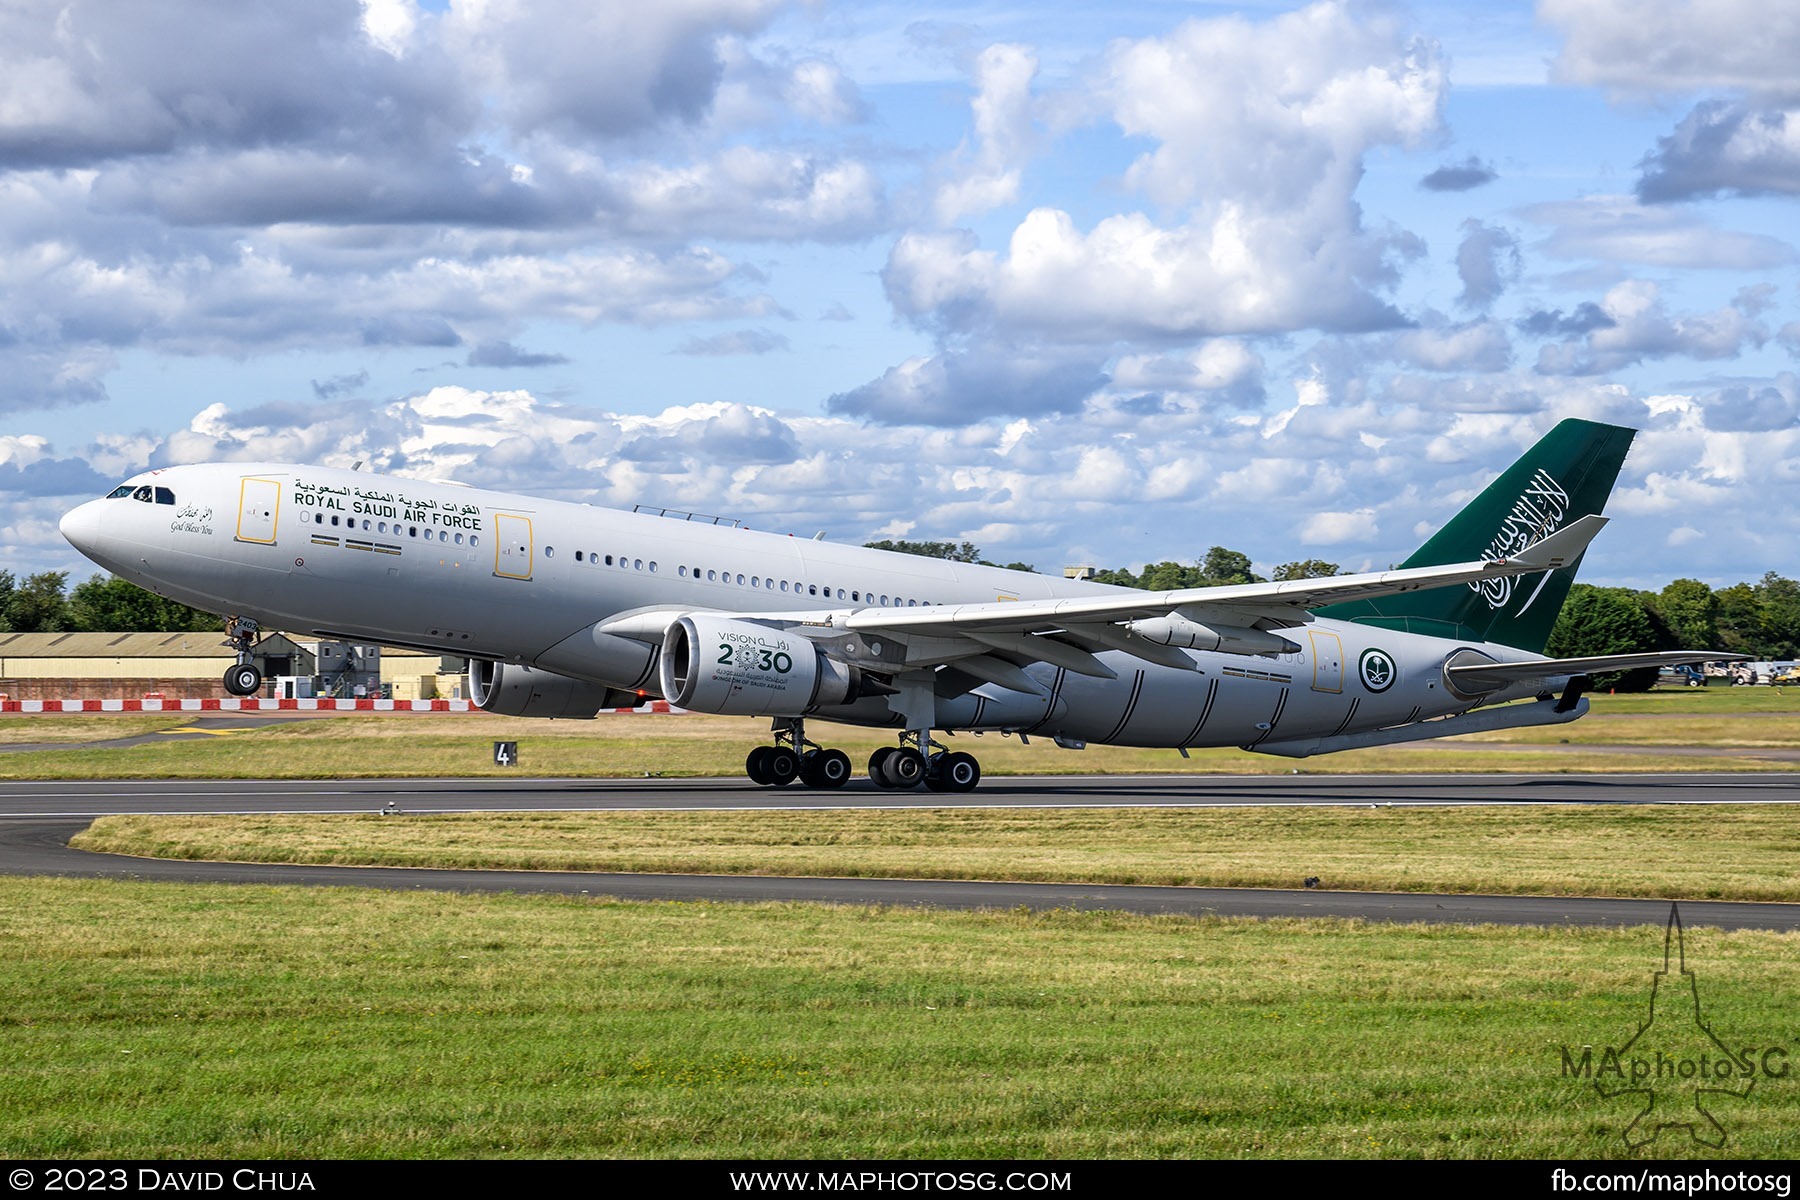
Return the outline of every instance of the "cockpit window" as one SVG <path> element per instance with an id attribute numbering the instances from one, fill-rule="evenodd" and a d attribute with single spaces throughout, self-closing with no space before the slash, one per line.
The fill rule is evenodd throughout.
<path id="1" fill-rule="evenodd" d="M 132 494 L 132 498 L 137 501 L 149 503 L 153 501 L 152 488 L 148 485 L 145 485 L 137 487 Z"/>
<path id="2" fill-rule="evenodd" d="M 108 494 L 105 498 L 110 499 L 127 497 L 132 494 L 133 489 L 131 484 L 121 484 Z"/>
<path id="3" fill-rule="evenodd" d="M 171 489 L 159 486 L 154 488 L 155 498 L 155 503 L 162 505 L 175 505 L 175 498 Z"/>

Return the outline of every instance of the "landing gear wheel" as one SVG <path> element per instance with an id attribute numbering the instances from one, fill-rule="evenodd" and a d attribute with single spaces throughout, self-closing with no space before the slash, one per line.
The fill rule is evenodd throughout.
<path id="1" fill-rule="evenodd" d="M 260 690 L 263 679 L 262 672 L 253 664 L 239 664 L 228 669 L 224 676 L 224 688 L 232 695 L 242 697 L 252 696 Z"/>
<path id="2" fill-rule="evenodd" d="M 801 760 L 799 774 L 802 783 L 811 788 L 820 789 L 834 789 L 843 787 L 852 773 L 851 761 L 843 752 L 833 749 L 815 751 L 804 756 Z"/>
<path id="3" fill-rule="evenodd" d="M 922 782 L 926 773 L 926 761 L 918 751 L 908 748 L 896 748 L 880 765 L 881 777 L 888 787 L 898 790 L 912 789 Z"/>
<path id="4" fill-rule="evenodd" d="M 766 763 L 767 756 L 773 748 L 765 746 L 758 746 L 748 753 L 745 769 L 747 776 L 755 783 L 762 786 L 770 786 L 772 782 L 768 774 Z"/>
<path id="5" fill-rule="evenodd" d="M 768 778 L 769 786 L 785 787 L 792 783 L 798 775 L 800 770 L 799 756 L 785 746 L 763 747 L 766 752 L 763 762 L 764 771 Z"/>
<path id="6" fill-rule="evenodd" d="M 898 747 L 887 746 L 879 748 L 871 754 L 868 764 L 868 777 L 879 787 L 891 790 L 895 785 L 887 781 L 883 768 L 887 760 L 900 751 Z"/>
<path id="7" fill-rule="evenodd" d="M 972 792 L 980 781 L 981 773 L 978 761 L 971 755 L 960 752 L 948 753 L 935 764 L 937 768 L 935 774 L 943 786 L 942 790 L 960 793 Z"/>

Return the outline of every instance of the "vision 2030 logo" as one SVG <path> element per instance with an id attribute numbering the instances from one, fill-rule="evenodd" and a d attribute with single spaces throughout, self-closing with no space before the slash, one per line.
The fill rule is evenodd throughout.
<path id="1" fill-rule="evenodd" d="M 1686 967 L 1683 933 L 1677 906 L 1672 903 L 1665 936 L 1663 969 L 1652 974 L 1649 1011 L 1635 1033 L 1621 1045 L 1602 1046 L 1597 1062 L 1594 1046 L 1561 1047 L 1561 1076 L 1589 1081 L 1608 1100 L 1631 1096 L 1641 1107 L 1622 1133 L 1627 1146 L 1635 1149 L 1658 1140 L 1666 1129 L 1686 1129 L 1693 1143 L 1715 1149 L 1724 1146 L 1727 1132 L 1711 1107 L 1728 1098 L 1747 1099 L 1758 1080 L 1785 1080 L 1790 1076 L 1789 1049 L 1780 1044 L 1728 1046 L 1702 1017 L 1695 974 Z"/>

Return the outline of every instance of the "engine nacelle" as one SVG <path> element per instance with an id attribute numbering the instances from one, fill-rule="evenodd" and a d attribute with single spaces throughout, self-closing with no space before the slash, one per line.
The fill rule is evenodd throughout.
<path id="1" fill-rule="evenodd" d="M 1180 648 L 1250 655 L 1271 655 L 1297 652 L 1302 648 L 1290 640 L 1268 632 L 1241 626 L 1203 624 L 1176 612 L 1164 617 L 1140 619 L 1129 623 L 1130 632 L 1158 644 Z"/>
<path id="2" fill-rule="evenodd" d="M 862 694 L 863 672 L 824 655 L 810 639 L 764 625 L 708 614 L 697 614 L 679 618 L 666 631 L 660 661 L 660 679 L 665 698 L 679 708 L 722 715 L 800 716 L 820 706 L 852 703 Z"/>
<path id="3" fill-rule="evenodd" d="M 474 659 L 470 662 L 470 696 L 479 709 L 499 715 L 591 720 L 602 708 L 632 707 L 640 702 L 636 694 L 522 665 Z"/>

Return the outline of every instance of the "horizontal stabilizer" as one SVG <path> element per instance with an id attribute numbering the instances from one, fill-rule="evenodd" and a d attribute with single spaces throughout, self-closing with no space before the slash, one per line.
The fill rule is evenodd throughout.
<path id="1" fill-rule="evenodd" d="M 1609 518 L 1596 514 L 1589 514 L 1578 519 L 1567 526 L 1539 540 L 1503 561 L 1529 571 L 1550 570 L 1570 565 L 1578 559 L 1592 540 L 1608 522 Z"/>
<path id="2" fill-rule="evenodd" d="M 1539 659 L 1516 662 L 1487 662 L 1448 666 L 1445 671 L 1451 682 L 1461 690 L 1472 692 L 1490 690 L 1513 682 L 1676 665 L 1749 660 L 1749 655 L 1707 651 L 1684 650 L 1558 659 Z"/>

